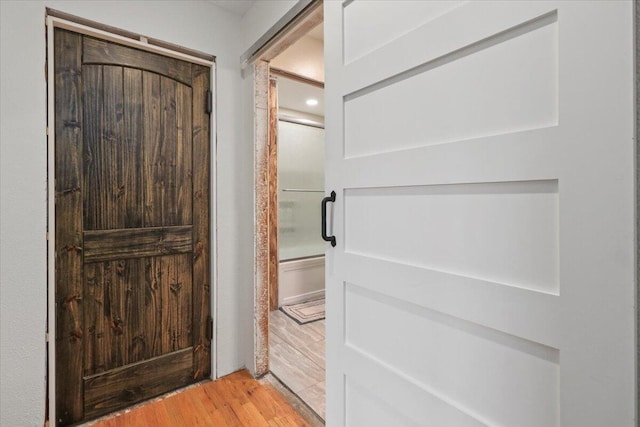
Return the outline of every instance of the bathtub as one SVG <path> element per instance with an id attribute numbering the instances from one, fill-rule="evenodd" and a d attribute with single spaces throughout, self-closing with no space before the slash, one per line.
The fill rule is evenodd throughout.
<path id="1" fill-rule="evenodd" d="M 279 266 L 278 291 L 278 306 L 294 304 L 316 299 L 323 298 L 325 294 L 325 259 L 323 255 L 321 256 L 280 262 Z"/>

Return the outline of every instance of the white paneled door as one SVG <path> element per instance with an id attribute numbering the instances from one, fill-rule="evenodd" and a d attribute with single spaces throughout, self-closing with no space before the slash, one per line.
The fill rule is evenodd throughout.
<path id="1" fill-rule="evenodd" d="M 635 389 L 634 289 L 633 10 L 631 1 L 510 2 L 364 1 L 325 1 L 326 85 L 326 190 L 338 193 L 329 214 L 329 232 L 337 237 L 337 247 L 327 246 L 327 426 L 386 426 L 602 426 L 633 427 L 637 397 Z"/>

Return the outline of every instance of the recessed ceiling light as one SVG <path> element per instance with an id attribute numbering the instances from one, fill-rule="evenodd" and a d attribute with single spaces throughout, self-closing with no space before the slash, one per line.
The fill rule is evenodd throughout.
<path id="1" fill-rule="evenodd" d="M 314 106 L 318 105 L 318 100 L 314 98 L 310 98 L 306 100 L 306 105 L 310 106 Z"/>

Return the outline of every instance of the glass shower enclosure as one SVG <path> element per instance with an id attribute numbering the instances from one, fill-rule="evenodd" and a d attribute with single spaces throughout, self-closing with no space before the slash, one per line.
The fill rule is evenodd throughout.
<path id="1" fill-rule="evenodd" d="M 279 220 L 279 252 L 280 262 L 323 255 L 325 249 L 321 234 L 321 219 L 320 206 L 324 193 L 324 129 L 320 127 L 279 120 L 278 129 L 278 160 Z"/>

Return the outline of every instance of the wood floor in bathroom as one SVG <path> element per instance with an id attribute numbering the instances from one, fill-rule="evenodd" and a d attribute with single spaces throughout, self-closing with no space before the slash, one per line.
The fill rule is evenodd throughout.
<path id="1" fill-rule="evenodd" d="M 270 358 L 270 369 L 273 374 L 297 395 L 323 419 L 325 418 L 325 319 L 303 325 L 299 325 L 281 311 L 277 310 L 270 313 L 270 334 L 269 338 Z"/>

